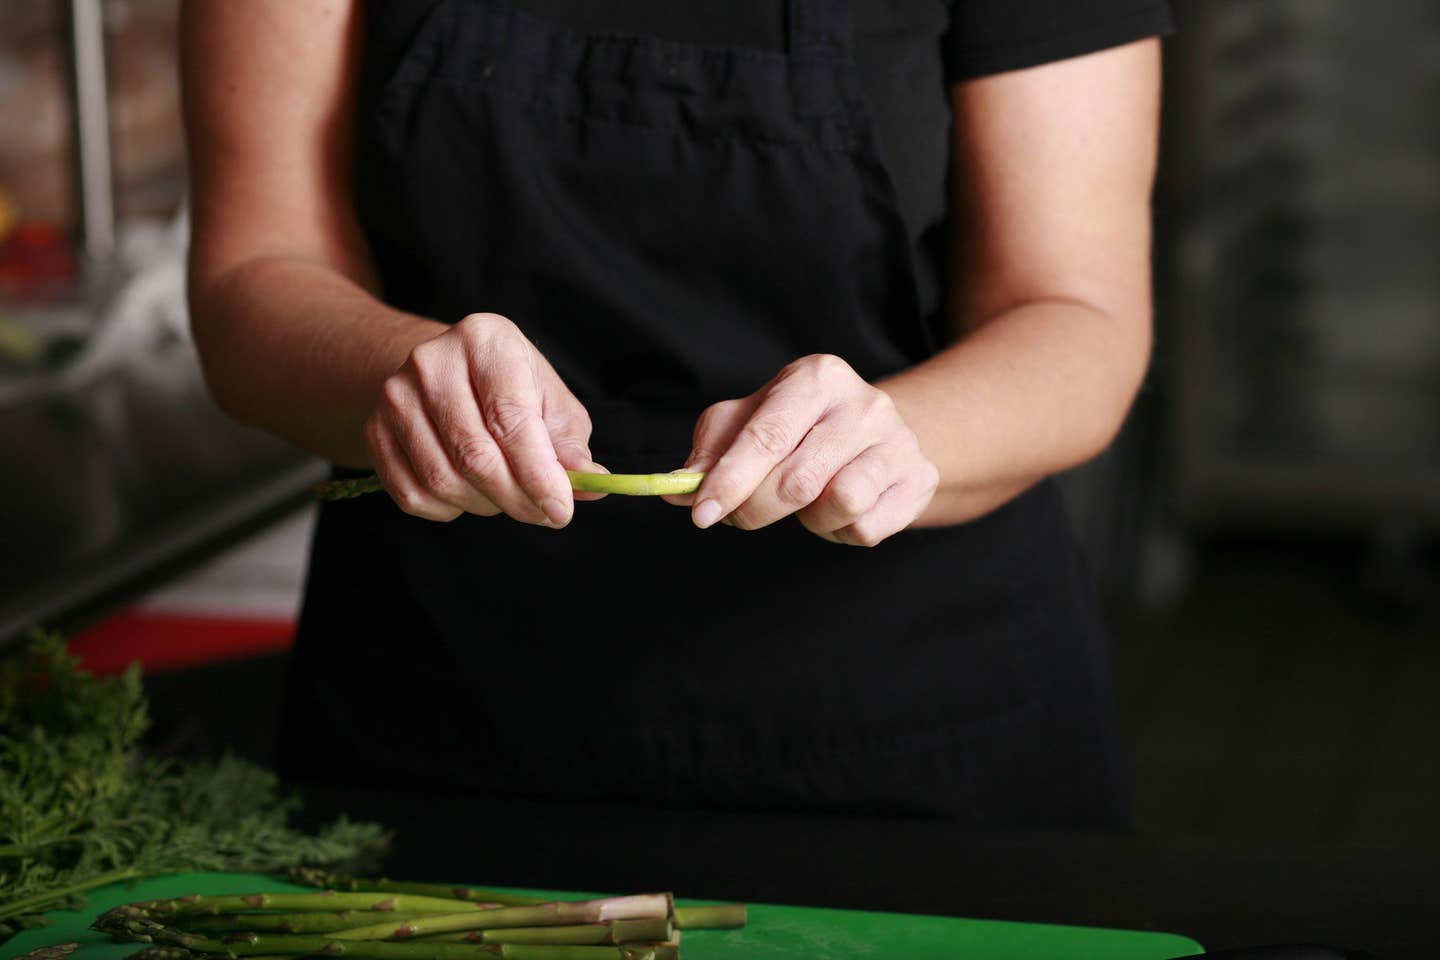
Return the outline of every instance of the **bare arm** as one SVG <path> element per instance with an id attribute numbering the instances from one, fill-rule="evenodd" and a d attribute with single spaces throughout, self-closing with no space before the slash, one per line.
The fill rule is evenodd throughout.
<path id="1" fill-rule="evenodd" d="M 868 384 L 841 358 L 817 355 L 796 360 L 754 395 L 713 405 L 700 420 L 688 466 L 710 471 L 697 495 L 670 500 L 692 506 L 695 523 L 704 528 L 722 518 L 743 530 L 765 526 L 793 513 L 812 533 L 837 542 L 868 547 L 909 526 L 955 524 L 983 515 L 1051 473 L 1080 463 L 1102 450 L 1118 432 L 1146 369 L 1150 347 L 1149 199 L 1155 159 L 1158 104 L 1158 42 L 1145 41 L 1079 58 L 960 84 L 953 92 L 957 197 L 952 313 L 955 342 L 930 360 L 878 384 Z"/>
<path id="2" fill-rule="evenodd" d="M 940 473 L 940 486 L 919 525 L 959 522 L 989 511 L 1045 476 L 1076 465 L 1100 453 L 1118 433 L 1148 366 L 1151 343 L 1150 258 L 1150 198 L 1156 156 L 1159 100 L 1159 42 L 1148 40 L 1074 59 L 961 84 L 954 89 L 956 214 L 951 311 L 956 342 L 936 357 L 879 385 L 891 396 Z"/>
<path id="3" fill-rule="evenodd" d="M 585 411 L 519 329 L 504 317 L 479 312 L 449 325 L 394 309 L 380 301 L 373 269 L 354 210 L 354 98 L 361 40 L 361 0 L 321 3 L 284 0 L 185 0 L 182 28 L 185 115 L 191 156 L 194 218 L 190 271 L 190 305 L 195 335 L 212 393 L 228 412 L 340 464 L 374 467 L 401 509 L 432 520 L 448 520 L 466 512 L 563 527 L 574 509 L 565 469 L 600 469 L 589 456 L 590 423 Z"/>
<path id="4" fill-rule="evenodd" d="M 295 3 L 291 0 L 187 0 L 183 7 L 182 36 L 185 113 L 190 152 L 194 219 L 190 271 L 192 322 L 211 389 L 220 404 L 237 419 L 265 428 L 333 461 L 359 466 L 369 464 L 361 426 L 375 407 L 382 382 L 402 364 L 414 346 L 444 330 L 441 324 L 391 309 L 376 299 L 373 271 L 353 211 L 353 93 L 360 37 L 359 2 Z"/>

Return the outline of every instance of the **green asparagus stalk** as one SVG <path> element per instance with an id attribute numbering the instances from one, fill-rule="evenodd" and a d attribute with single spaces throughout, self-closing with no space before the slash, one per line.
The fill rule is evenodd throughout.
<path id="1" fill-rule="evenodd" d="M 693 472 L 685 473 L 680 472 L 649 474 L 608 474 L 567 471 L 573 489 L 579 491 L 636 496 L 652 496 L 690 494 L 698 490 L 706 474 Z"/>
<path id="2" fill-rule="evenodd" d="M 387 921 L 334 933 L 333 938 L 347 940 L 403 939 L 435 933 L 521 927 L 555 926 L 594 923 L 610 920 L 623 920 L 669 918 L 674 900 L 667 894 L 649 894 L 573 902 L 553 902 L 530 906 L 503 907 L 483 910 L 471 910 L 455 914 L 426 916 L 397 923 Z"/>
<path id="3" fill-rule="evenodd" d="M 290 878 L 296 882 L 314 886 L 340 890 L 388 892 L 452 898 L 467 901 L 486 901 L 506 905 L 535 905 L 547 902 L 546 898 L 490 889 L 451 885 L 403 882 L 382 878 L 367 878 L 332 874 L 315 868 L 297 867 L 289 871 Z M 726 904 L 717 906 L 675 907 L 675 926 L 681 929 L 730 929 L 743 928 L 747 921 L 746 904 Z"/>
<path id="4" fill-rule="evenodd" d="M 245 957 L 300 956 L 351 957 L 360 960 L 487 960 L 494 956 L 523 960 L 679 960 L 675 952 L 657 952 L 653 947 L 563 945 L 547 944 L 473 944 L 401 943 L 366 940 L 341 940 L 332 936 L 240 933 L 215 939 L 174 929 L 153 921 L 123 917 L 110 912 L 99 918 L 93 926 L 119 940 L 145 943 L 188 951 L 187 957 L 154 953 L 147 960 L 190 960 L 189 954 L 211 954 L 233 958 Z"/>
<path id="5" fill-rule="evenodd" d="M 333 913 L 246 913 L 213 915 L 181 914 L 170 917 L 170 925 L 191 932 L 245 932 L 326 933 L 350 929 L 374 923 L 383 916 L 387 923 L 416 919 L 427 914 L 413 913 L 381 913 L 377 911 L 346 910 Z M 460 908 L 456 903 L 451 910 Z"/>
<path id="6" fill-rule="evenodd" d="M 371 905 L 371 911 L 364 911 L 356 904 L 347 904 L 353 912 L 359 910 L 359 921 L 340 931 L 326 931 L 332 938 L 345 940 L 402 939 L 435 933 L 517 927 L 560 926 L 621 920 L 668 919 L 674 906 L 670 894 L 651 894 L 572 902 L 550 902 L 532 906 L 483 907 L 479 904 L 435 899 L 452 911 L 444 914 L 413 911 L 390 916 L 389 902 L 425 903 L 433 898 L 395 894 L 376 902 L 374 893 L 330 894 L 288 894 L 205 897 L 198 896 L 123 905 L 106 912 L 96 922 L 97 929 L 137 929 L 136 925 L 158 926 L 161 918 L 173 918 L 182 925 L 206 915 L 245 906 L 258 910 L 273 907 L 304 911 L 318 910 L 317 906 L 354 898 Z M 283 936 L 283 926 L 277 925 L 273 932 Z M 283 918 L 293 924 L 302 917 Z M 244 931 L 247 936 L 256 935 L 256 931 Z M 254 913 L 256 921 L 265 916 Z"/>
<path id="7" fill-rule="evenodd" d="M 589 944 L 596 945 L 669 941 L 674 933 L 668 916 L 647 919 L 617 920 L 588 924 L 527 928 L 504 928 L 433 934 L 413 938 L 424 942 L 509 943 Z"/>
<path id="8" fill-rule="evenodd" d="M 493 960 L 496 956 L 506 960 L 679 960 L 679 951 L 670 945 L 612 946 L 501 944 L 469 945 L 377 942 L 371 941 L 341 943 L 320 937 L 296 937 L 290 948 L 297 952 L 280 955 L 251 952 L 249 945 L 203 941 L 188 947 L 177 945 L 150 945 L 128 956 L 126 960 L 231 960 L 242 957 L 252 960 L 274 960 L 298 956 L 347 957 L 356 960 Z"/>
<path id="9" fill-rule="evenodd" d="M 483 910 L 489 908 L 481 904 L 461 904 L 452 899 L 406 895 L 377 894 L 372 892 L 338 893 L 332 890 L 313 893 L 261 893 L 238 895 L 205 896 L 199 895 L 143 902 L 129 905 L 159 915 L 201 914 L 214 915 L 251 910 L 271 909 L 293 912 L 379 911 L 395 914 L 452 914 L 466 909 Z"/>
<path id="10" fill-rule="evenodd" d="M 681 929 L 736 929 L 745 927 L 747 922 L 747 909 L 745 903 L 711 906 L 675 907 L 675 925 Z"/>
<path id="11" fill-rule="evenodd" d="M 289 878 L 295 882 L 321 888 L 357 892 L 385 892 L 493 903 L 510 906 L 535 905 L 548 902 L 546 898 L 467 886 L 397 881 L 382 877 L 368 878 L 339 875 L 308 867 L 294 867 L 289 870 Z"/>
<path id="12" fill-rule="evenodd" d="M 610 474 L 567 471 L 572 489 L 578 491 L 635 496 L 679 495 L 697 492 L 705 473 Z M 319 500 L 328 501 L 349 499 L 384 489 L 378 476 L 372 476 L 324 482 L 315 487 L 315 495 Z"/>
<path id="13" fill-rule="evenodd" d="M 314 490 L 316 498 L 322 501 L 334 501 L 354 498 L 369 493 L 382 491 L 384 489 L 378 476 L 373 474 L 365 477 L 329 481 L 317 484 Z"/>

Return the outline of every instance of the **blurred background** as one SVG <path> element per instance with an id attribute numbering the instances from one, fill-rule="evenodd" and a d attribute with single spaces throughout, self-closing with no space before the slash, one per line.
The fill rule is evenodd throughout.
<path id="1" fill-rule="evenodd" d="M 1440 177 L 1440 5 L 1431 0 L 1174 0 L 1182 31 L 1168 42 L 1162 171 L 1156 194 L 1157 351 L 1152 374 L 1125 432 L 1107 456 L 1063 479 L 1073 519 L 1109 606 L 1138 828 L 1151 835 L 1322 848 L 1402 849 L 1440 857 Z M 147 666 L 161 747 L 187 753 L 228 747 L 267 760 L 284 657 L 293 630 L 312 518 L 306 493 L 323 466 L 222 417 L 206 397 L 184 314 L 185 176 L 175 51 L 177 0 L 0 0 L 0 542 L 0 649 L 38 622 L 71 632 L 95 669 L 112 669 L 138 655 Z"/>

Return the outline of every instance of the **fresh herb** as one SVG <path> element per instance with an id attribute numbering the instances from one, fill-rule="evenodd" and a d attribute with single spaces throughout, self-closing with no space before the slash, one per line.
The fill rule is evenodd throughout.
<path id="1" fill-rule="evenodd" d="M 289 825 L 300 801 L 279 795 L 273 773 L 230 755 L 217 761 L 185 764 L 145 755 L 138 745 L 150 722 L 137 664 L 118 676 L 98 677 L 82 672 L 59 636 L 36 634 L 22 654 L 0 662 L 0 943 L 21 928 L 43 921 L 43 911 L 81 906 L 85 891 L 111 883 L 160 874 L 189 871 L 273 872 L 300 865 L 340 865 L 371 861 L 383 848 L 386 839 L 380 826 L 339 819 L 312 836 Z"/>

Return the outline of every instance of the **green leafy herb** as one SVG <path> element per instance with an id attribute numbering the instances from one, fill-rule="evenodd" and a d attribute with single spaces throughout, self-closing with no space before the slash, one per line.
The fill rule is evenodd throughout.
<path id="1" fill-rule="evenodd" d="M 118 676 L 98 677 L 81 672 L 61 637 L 36 634 L 23 654 L 0 663 L 0 942 L 44 911 L 82 905 L 86 889 L 156 874 L 190 871 L 278 871 L 296 865 L 340 865 L 367 861 L 383 849 L 385 837 L 380 826 L 339 819 L 312 836 L 289 826 L 299 800 L 280 796 L 273 773 L 235 757 L 187 765 L 145 755 L 138 745 L 150 722 L 137 664 Z"/>

